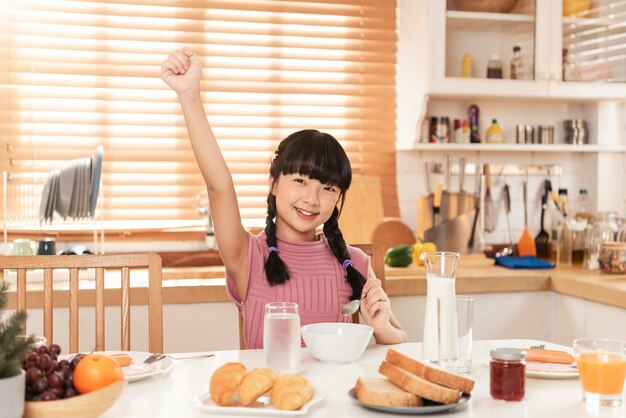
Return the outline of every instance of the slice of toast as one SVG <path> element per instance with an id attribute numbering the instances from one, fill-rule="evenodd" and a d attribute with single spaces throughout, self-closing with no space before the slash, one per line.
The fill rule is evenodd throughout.
<path id="1" fill-rule="evenodd" d="M 423 402 L 419 396 L 405 391 L 388 380 L 384 378 L 360 378 L 356 379 L 355 392 L 357 397 L 361 402 L 373 405 L 383 406 L 406 407 L 422 406 Z"/>
<path id="2" fill-rule="evenodd" d="M 380 366 L 378 371 L 387 377 L 392 382 L 404 390 L 424 398 L 437 402 L 447 404 L 457 403 L 460 399 L 461 393 L 459 390 L 451 389 L 426 380 L 410 372 L 385 361 L 383 361 Z"/>
<path id="3" fill-rule="evenodd" d="M 408 371 L 415 375 L 432 382 L 448 388 L 459 390 L 464 393 L 471 393 L 475 382 L 471 379 L 464 376 L 435 367 L 411 358 L 393 349 L 388 349 L 386 356 L 386 361 L 400 368 Z"/>

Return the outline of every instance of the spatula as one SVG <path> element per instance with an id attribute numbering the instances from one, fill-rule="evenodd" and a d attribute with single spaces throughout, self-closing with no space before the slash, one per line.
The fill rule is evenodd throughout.
<path id="1" fill-rule="evenodd" d="M 518 242 L 518 256 L 536 256 L 537 252 L 536 248 L 535 241 L 530 233 L 528 229 L 527 202 L 527 181 L 525 180 L 523 184 L 523 192 L 524 214 L 525 228 L 523 233 L 521 237 Z"/>
<path id="2" fill-rule="evenodd" d="M 549 240 L 550 236 L 545 229 L 544 224 L 544 218 L 545 212 L 547 208 L 548 197 L 551 190 L 551 184 L 549 180 L 545 180 L 544 185 L 544 192 L 542 196 L 541 223 L 540 227 L 540 231 L 535 238 L 535 243 L 538 257 L 545 258 L 549 258 Z"/>

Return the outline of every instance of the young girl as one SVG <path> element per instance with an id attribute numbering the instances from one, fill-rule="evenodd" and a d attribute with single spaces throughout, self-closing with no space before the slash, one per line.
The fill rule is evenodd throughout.
<path id="1" fill-rule="evenodd" d="M 248 233 L 242 225 L 233 181 L 204 112 L 199 89 L 201 70 L 200 60 L 189 47 L 171 53 L 162 65 L 161 77 L 177 94 L 182 107 L 193 150 L 206 183 L 219 251 L 226 269 L 228 293 L 243 314 L 245 348 L 261 348 L 263 343 L 263 326 L 265 303 L 281 301 L 298 303 L 302 325 L 319 322 L 349 322 L 352 318 L 341 315 L 341 307 L 350 300 L 361 299 L 360 312 L 366 323 L 373 327 L 376 342 L 386 344 L 405 342 L 408 338 L 391 311 L 389 299 L 377 278 L 368 275 L 368 257 L 360 250 L 347 246 L 338 227 L 338 217 L 351 181 L 351 167 L 345 152 L 337 140 L 330 135 L 313 130 L 295 132 L 283 140 L 276 149 L 270 166 L 268 208 L 265 231 L 257 236 Z M 323 224 L 323 234 L 316 234 L 316 228 Z"/>

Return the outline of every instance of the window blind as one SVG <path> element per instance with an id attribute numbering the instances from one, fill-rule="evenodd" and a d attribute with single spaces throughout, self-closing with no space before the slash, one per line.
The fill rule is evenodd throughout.
<path id="1" fill-rule="evenodd" d="M 270 157 L 279 141 L 294 131 L 311 127 L 333 134 L 346 149 L 355 173 L 381 177 L 386 215 L 398 216 L 395 170 L 395 120 L 396 2 L 392 0 L 189 0 L 115 0 L 111 1 L 51 0 L 0 0 L 3 16 L 0 104 L 3 169 L 15 173 L 43 173 L 66 166 L 74 158 L 89 156 L 98 145 L 104 145 L 103 184 L 104 221 L 189 220 L 200 218 L 195 209 L 196 195 L 205 189 L 192 153 L 180 107 L 173 92 L 159 78 L 160 65 L 170 52 L 185 45 L 195 50 L 203 62 L 202 95 L 208 117 L 232 173 L 244 221 L 261 221 L 266 215 L 267 176 Z"/>

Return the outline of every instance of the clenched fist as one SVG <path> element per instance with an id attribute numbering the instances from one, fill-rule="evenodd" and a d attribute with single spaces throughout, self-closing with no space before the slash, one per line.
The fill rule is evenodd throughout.
<path id="1" fill-rule="evenodd" d="M 201 64 L 197 55 L 188 46 L 171 53 L 163 63 L 161 69 L 161 79 L 176 92 L 180 96 L 191 94 L 198 92 L 201 74 Z"/>

